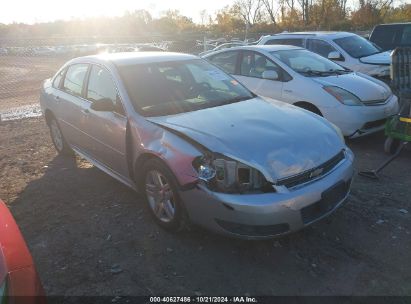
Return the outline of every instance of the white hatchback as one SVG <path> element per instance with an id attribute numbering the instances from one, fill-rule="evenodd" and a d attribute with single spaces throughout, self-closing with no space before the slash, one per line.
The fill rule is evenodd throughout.
<path id="1" fill-rule="evenodd" d="M 344 135 L 352 138 L 372 133 L 383 129 L 387 118 L 398 113 L 399 108 L 397 98 L 385 83 L 367 75 L 349 70 L 321 56 L 299 47 L 281 45 L 239 47 L 208 54 L 203 57 L 228 72 L 255 93 L 262 96 L 272 98 L 298 106 L 322 116 L 339 127 Z"/>

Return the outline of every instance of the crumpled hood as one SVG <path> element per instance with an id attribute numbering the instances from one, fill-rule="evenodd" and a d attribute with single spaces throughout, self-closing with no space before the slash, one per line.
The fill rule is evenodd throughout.
<path id="1" fill-rule="evenodd" d="M 325 77 L 321 77 L 311 78 L 315 81 L 323 85 L 328 86 L 336 86 L 346 90 L 352 93 L 358 97 L 363 101 L 380 100 L 385 100 L 391 95 L 391 91 L 376 81 L 373 81 L 372 79 L 364 77 L 360 74 L 356 73 L 350 73 L 348 74 L 338 75 Z"/>
<path id="2" fill-rule="evenodd" d="M 391 62 L 390 51 L 385 51 L 387 52 L 383 52 L 368 56 L 362 57 L 360 59 L 361 62 L 366 63 L 373 64 L 390 65 Z"/>
<path id="3" fill-rule="evenodd" d="M 182 133 L 212 151 L 220 153 L 254 167 L 262 172 L 270 182 L 274 182 L 278 179 L 294 175 L 317 166 L 330 159 L 343 149 L 345 145 L 331 125 L 322 118 L 316 115 L 278 101 L 256 98 L 246 101 L 185 113 L 168 116 L 146 118 L 150 121 Z"/>

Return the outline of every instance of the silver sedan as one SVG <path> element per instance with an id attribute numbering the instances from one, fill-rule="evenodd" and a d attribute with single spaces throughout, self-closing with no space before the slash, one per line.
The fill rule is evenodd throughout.
<path id="1" fill-rule="evenodd" d="M 155 221 L 164 228 L 177 231 L 190 221 L 224 234 L 246 238 L 263 238 L 281 235 L 298 230 L 328 215 L 341 205 L 348 195 L 353 173 L 353 154 L 346 145 L 339 129 L 318 115 L 274 100 L 257 97 L 236 80 L 210 63 L 191 55 L 152 52 L 115 54 L 82 57 L 67 62 L 52 78 L 45 81 L 41 93 L 41 104 L 55 147 L 59 153 L 69 155 L 77 153 L 105 172 L 132 188 L 145 194 L 146 202 Z"/>

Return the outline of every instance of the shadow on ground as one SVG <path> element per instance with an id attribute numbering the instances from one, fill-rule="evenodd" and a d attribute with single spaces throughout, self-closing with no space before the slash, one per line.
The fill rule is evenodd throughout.
<path id="1" fill-rule="evenodd" d="M 379 294 L 390 295 L 411 294 L 411 268 L 410 215 L 397 211 L 402 208 L 411 211 L 409 199 L 411 179 L 409 172 L 410 155 L 409 151 L 386 171 L 381 181 L 374 182 L 356 177 L 349 201 L 332 216 L 300 232 L 278 240 L 260 241 L 241 241 L 218 236 L 198 228 L 178 234 L 170 234 L 158 228 L 153 222 L 140 197 L 134 192 L 90 165 L 85 160 L 55 157 L 45 132 L 26 132 L 35 149 L 45 148 L 45 158 L 49 157 L 42 173 L 28 179 L 26 186 L 16 194 L 16 199 L 10 202 L 12 211 L 30 247 L 43 283 L 48 295 L 141 295 L 164 294 L 187 295 L 201 294 L 240 295 L 374 295 Z M 349 142 L 357 156 L 357 168 L 363 169 L 377 165 L 384 157 L 381 151 L 383 136 L 378 135 L 362 140 L 354 140 Z"/>

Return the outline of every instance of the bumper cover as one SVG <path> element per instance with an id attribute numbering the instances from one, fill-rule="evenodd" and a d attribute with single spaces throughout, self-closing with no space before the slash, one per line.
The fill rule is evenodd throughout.
<path id="1" fill-rule="evenodd" d="M 353 138 L 362 136 L 374 133 L 384 129 L 385 119 L 397 114 L 399 110 L 398 100 L 396 96 L 394 94 L 385 104 L 361 106 L 340 106 L 327 113 L 323 113 L 325 117 L 339 127 L 344 135 Z"/>
<path id="2" fill-rule="evenodd" d="M 353 174 L 353 161 L 352 152 L 348 150 L 347 153 L 351 154 L 332 171 L 321 178 L 310 183 L 279 193 L 243 194 L 229 194 L 212 192 L 206 186 L 198 184 L 196 188 L 179 193 L 185 204 L 190 220 L 194 223 L 219 233 L 247 239 L 257 239 L 274 237 L 297 231 L 314 222 L 328 215 L 338 208 L 347 198 Z M 327 197 L 327 193 L 331 193 L 331 198 Z M 337 187 L 337 190 L 332 190 Z"/>

